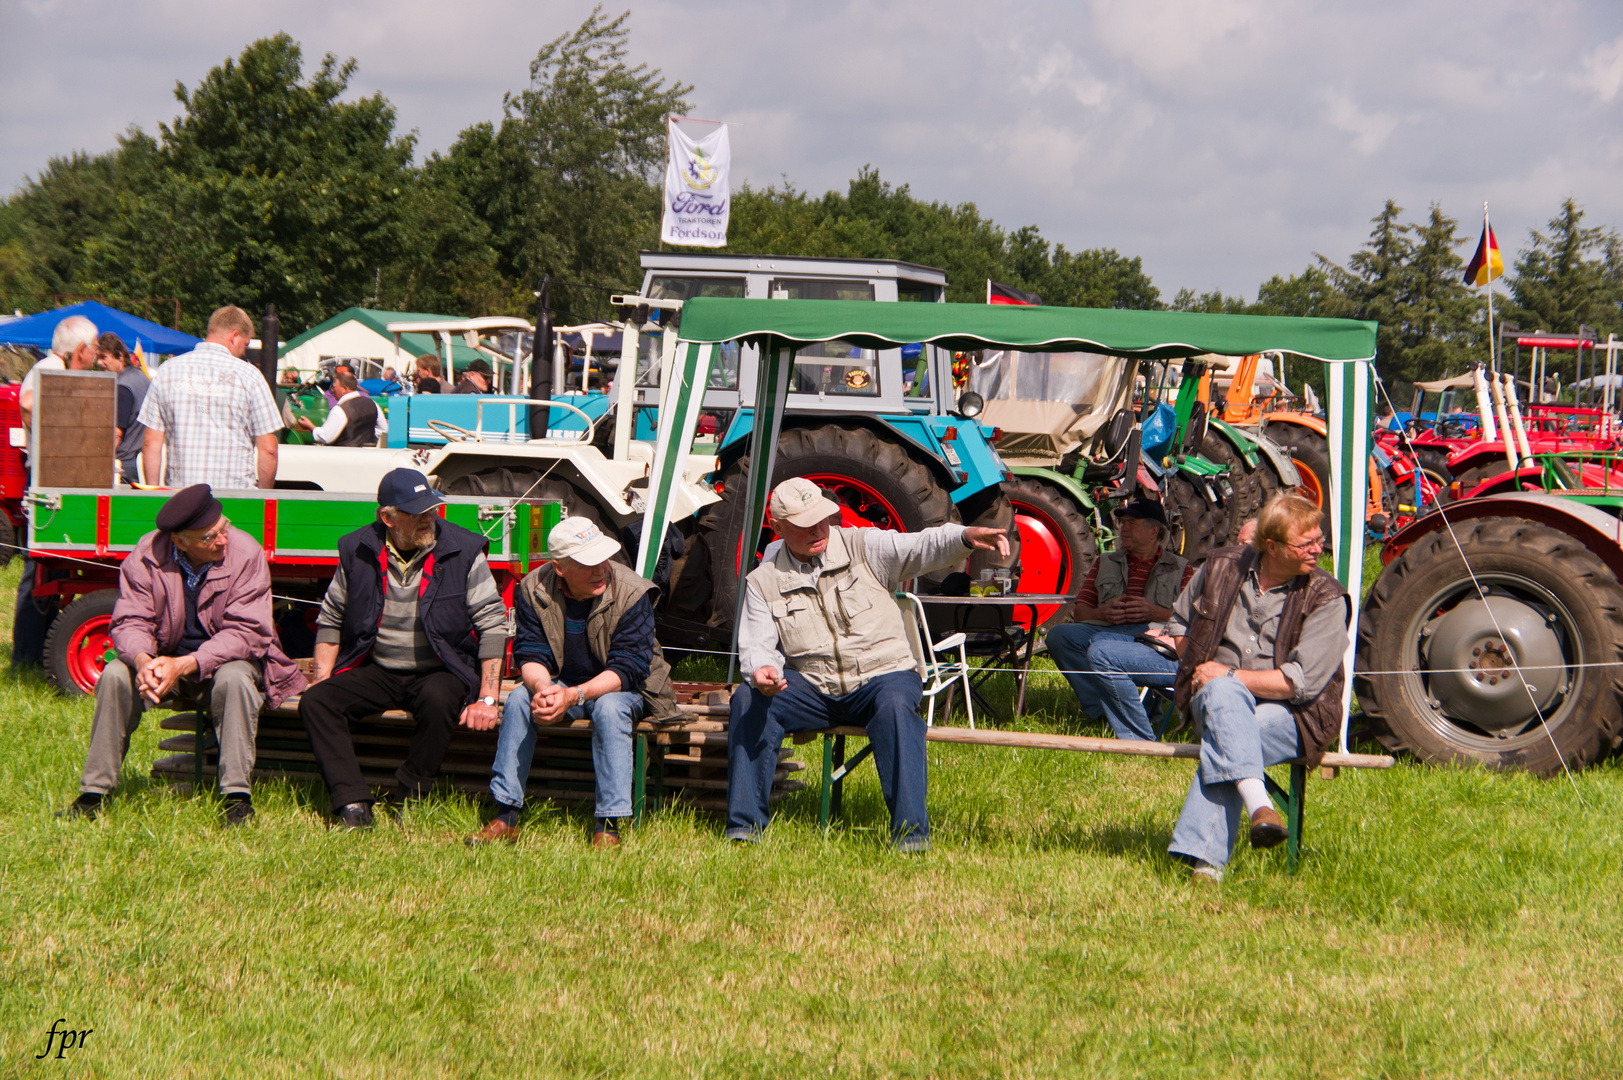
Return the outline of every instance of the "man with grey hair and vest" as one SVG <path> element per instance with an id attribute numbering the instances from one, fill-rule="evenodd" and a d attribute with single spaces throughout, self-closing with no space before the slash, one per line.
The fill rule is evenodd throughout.
<path id="1" fill-rule="evenodd" d="M 31 367 L 22 380 L 18 396 L 26 453 L 32 458 L 32 411 L 41 371 L 90 371 L 96 362 L 98 334 L 95 325 L 84 316 L 74 315 L 63 319 L 54 327 L 50 352 Z M 12 668 L 40 666 L 44 659 L 44 641 L 58 612 L 54 597 L 41 602 L 35 599 L 33 592 L 37 570 L 35 560 L 25 556 L 18 588 L 14 621 Z"/>
<path id="2" fill-rule="evenodd" d="M 1117 548 L 1098 557 L 1083 580 L 1072 615 L 1075 621 L 1052 627 L 1045 638 L 1048 652 L 1074 690 L 1083 714 L 1094 720 L 1105 718 L 1118 739 L 1154 740 L 1156 734 L 1140 698 L 1139 687 L 1171 688 L 1176 665 L 1150 646 L 1134 640 L 1153 624 L 1169 619 L 1172 606 L 1194 572 L 1188 561 L 1167 547 L 1168 525 L 1163 507 L 1155 501 L 1137 497 L 1115 512 L 1118 533 Z"/>
<path id="3" fill-rule="evenodd" d="M 769 545 L 759 566 L 747 576 L 739 633 L 739 665 L 747 678 L 733 695 L 730 712 L 727 839 L 754 842 L 770 822 L 769 797 L 782 740 L 787 733 L 846 725 L 866 727 L 890 820 L 892 845 L 904 852 L 926 851 L 929 845 L 925 725 L 917 710 L 923 693 L 918 658 L 914 655 L 895 593 L 907 579 L 960 562 L 975 548 L 1009 555 L 1008 535 L 996 528 L 941 525 L 911 535 L 872 528 L 831 528 L 842 508 L 808 479 L 794 477 L 777 485 L 768 503 L 769 522 L 780 538 Z"/>
<path id="4" fill-rule="evenodd" d="M 404 763 L 395 771 L 395 798 L 403 804 L 422 798 L 435 782 L 452 733 L 459 722 L 472 730 L 491 730 L 500 722 L 497 701 L 507 638 L 507 613 L 486 558 L 487 538 L 440 518 L 436 512 L 443 500 L 420 471 L 400 467 L 385 475 L 378 488 L 378 520 L 338 540 L 339 562 L 318 614 L 313 685 L 301 698 L 299 711 L 328 791 L 333 814 L 346 829 L 371 827 L 374 796 L 360 768 L 348 724 L 388 709 L 407 709 L 415 722 Z"/>
<path id="5" fill-rule="evenodd" d="M 1313 768 L 1340 731 L 1350 599 L 1336 578 L 1317 567 L 1324 545 L 1321 508 L 1298 495 L 1281 492 L 1261 510 L 1252 546 L 1216 548 L 1178 600 L 1166 628 L 1180 657 L 1175 683 L 1177 706 L 1192 718 L 1201 738 L 1200 759 L 1168 850 L 1191 863 L 1194 881 L 1219 881 L 1239 833 L 1242 808 L 1252 848 L 1271 848 L 1287 838 L 1286 825 L 1270 801 L 1264 781 L 1264 767 L 1301 757 Z"/>
<path id="6" fill-rule="evenodd" d="M 668 665 L 654 636 L 657 586 L 611 558 L 622 548 L 585 517 L 569 517 L 552 528 L 546 542 L 552 561 L 527 575 L 514 592 L 515 635 L 512 655 L 523 681 L 507 698 L 490 786 L 498 813 L 483 830 L 467 839 L 470 844 L 515 839 L 539 726 L 589 719 L 596 790 L 593 848 L 611 848 L 620 845 L 620 822 L 632 815 L 633 729 L 638 720 L 668 721 L 679 718 Z"/>
<path id="7" fill-rule="evenodd" d="M 336 406 L 329 409 L 326 420 L 318 427 L 308 417 L 299 417 L 296 422 L 299 428 L 310 433 L 317 444 L 352 447 L 376 447 L 387 430 L 386 415 L 360 387 L 356 374 L 342 366 L 334 373 L 333 386 L 338 395 Z"/>

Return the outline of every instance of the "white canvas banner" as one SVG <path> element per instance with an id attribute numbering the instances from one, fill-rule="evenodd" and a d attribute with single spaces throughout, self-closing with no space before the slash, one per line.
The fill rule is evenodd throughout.
<path id="1" fill-rule="evenodd" d="M 685 246 L 726 247 L 730 200 L 729 191 L 730 146 L 726 124 L 718 125 L 712 133 L 697 142 L 690 138 L 673 123 L 668 123 L 669 158 L 665 178 L 661 241 Z"/>

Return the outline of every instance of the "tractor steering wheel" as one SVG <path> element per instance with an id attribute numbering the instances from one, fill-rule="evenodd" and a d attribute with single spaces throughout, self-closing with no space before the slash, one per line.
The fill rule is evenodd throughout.
<path id="1" fill-rule="evenodd" d="M 450 442 L 460 443 L 466 441 L 482 442 L 477 434 L 457 425 L 437 419 L 431 419 L 426 421 L 427 426 Z"/>

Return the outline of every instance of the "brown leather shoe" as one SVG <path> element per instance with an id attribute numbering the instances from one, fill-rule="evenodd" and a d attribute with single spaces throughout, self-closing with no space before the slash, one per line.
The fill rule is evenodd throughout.
<path id="1" fill-rule="evenodd" d="M 467 837 L 465 843 L 470 846 L 476 846 L 499 840 L 509 843 L 514 843 L 517 839 L 518 827 L 509 825 L 499 817 L 491 821 L 480 831 Z"/>
<path id="2" fill-rule="evenodd" d="M 621 839 L 619 835 L 619 820 L 598 818 L 590 843 L 593 848 L 606 849 L 617 847 L 621 845 Z"/>
<path id="3" fill-rule="evenodd" d="M 1271 848 L 1285 841 L 1288 836 L 1287 824 L 1273 807 L 1261 807 L 1251 817 L 1249 838 L 1251 847 L 1255 849 L 1264 849 Z"/>

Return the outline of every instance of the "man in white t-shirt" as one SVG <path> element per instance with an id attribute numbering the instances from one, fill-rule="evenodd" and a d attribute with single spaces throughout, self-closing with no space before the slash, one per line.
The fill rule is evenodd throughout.
<path id="1" fill-rule="evenodd" d="M 38 372 L 42 370 L 91 370 L 96 362 L 98 333 L 94 324 L 86 316 L 74 315 L 60 321 L 53 332 L 51 352 L 32 366 L 23 379 L 19 392 L 19 400 L 28 452 L 32 454 L 32 409 L 38 381 Z"/>
<path id="2" fill-rule="evenodd" d="M 274 488 L 278 456 L 277 433 L 283 426 L 277 404 L 259 368 L 243 360 L 255 327 L 244 310 L 230 305 L 212 313 L 205 340 L 192 352 L 159 365 L 137 419 L 146 429 L 142 451 L 144 474 L 150 484 L 162 475 L 164 486 L 178 489 L 205 482 L 216 490 Z M 167 467 L 159 469 L 167 449 Z"/>
<path id="3" fill-rule="evenodd" d="M 19 397 L 27 450 L 32 455 L 32 410 L 38 383 L 38 372 L 42 370 L 91 370 L 96 360 L 98 331 L 92 322 L 83 316 L 76 315 L 60 320 L 53 333 L 51 352 L 31 367 L 21 383 Z M 57 612 L 57 601 L 52 597 L 39 602 L 32 594 L 37 570 L 33 559 L 25 558 L 18 588 L 14 622 L 12 667 L 33 667 L 41 665 L 44 659 L 44 641 Z"/>

